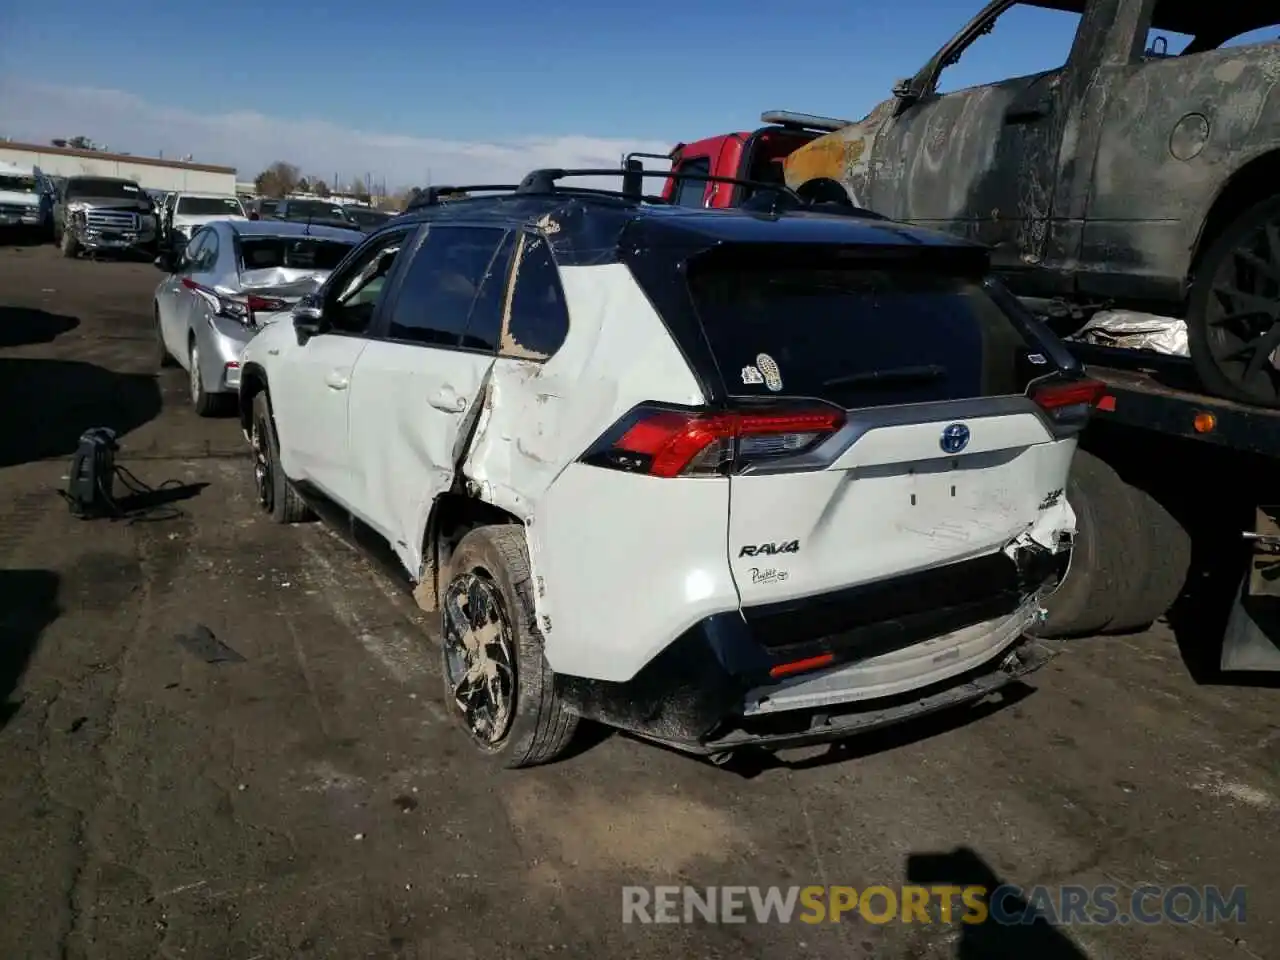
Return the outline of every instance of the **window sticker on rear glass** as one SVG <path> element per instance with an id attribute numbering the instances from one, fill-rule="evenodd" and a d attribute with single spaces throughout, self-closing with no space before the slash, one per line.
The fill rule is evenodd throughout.
<path id="1" fill-rule="evenodd" d="M 744 385 L 751 385 L 762 384 L 764 381 L 759 369 L 753 365 L 749 365 L 742 368 L 741 375 L 742 381 Z"/>
<path id="2" fill-rule="evenodd" d="M 781 390 L 783 385 L 779 368 L 774 359 L 769 354 L 761 353 L 756 357 L 756 365 L 763 377 L 765 384 L 770 391 L 777 392 Z"/>

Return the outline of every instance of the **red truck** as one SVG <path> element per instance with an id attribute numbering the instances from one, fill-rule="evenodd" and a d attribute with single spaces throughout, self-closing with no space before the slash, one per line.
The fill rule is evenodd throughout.
<path id="1" fill-rule="evenodd" d="M 795 150 L 817 138 L 847 125 L 849 121 L 789 112 L 768 112 L 761 116 L 762 127 L 753 131 L 741 131 L 710 137 L 691 143 L 677 144 L 667 157 L 636 153 L 629 156 L 670 160 L 674 173 L 717 176 L 781 185 L 785 183 L 782 161 Z M 668 179 L 665 183 L 663 197 L 677 205 L 721 208 L 738 206 L 750 196 L 751 187 L 744 185 Z"/>

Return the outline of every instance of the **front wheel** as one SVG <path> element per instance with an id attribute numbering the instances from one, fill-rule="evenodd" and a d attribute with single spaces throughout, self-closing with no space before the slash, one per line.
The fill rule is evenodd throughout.
<path id="1" fill-rule="evenodd" d="M 60 243 L 60 248 L 62 255 L 66 258 L 73 259 L 79 254 L 79 245 L 72 233 L 64 229 L 62 232 Z"/>
<path id="2" fill-rule="evenodd" d="M 1194 367 L 1206 389 L 1215 395 L 1266 407 L 1280 407 L 1280 194 L 1256 204 L 1232 222 L 1210 246 L 1201 263 L 1190 294 L 1187 317 L 1189 348 Z"/>
<path id="3" fill-rule="evenodd" d="M 478 527 L 463 538 L 450 559 L 449 578 L 440 604 L 442 636 L 442 669 L 446 707 L 480 753 L 504 768 L 519 768 L 551 762 L 568 750 L 579 720 L 555 694 L 553 673 L 543 654 L 543 638 L 536 624 L 532 592 L 532 579 L 522 528 L 512 525 Z"/>
<path id="4" fill-rule="evenodd" d="M 296 523 L 310 519 L 311 511 L 286 475 L 280 462 L 279 447 L 268 394 L 262 390 L 253 399 L 250 437 L 253 456 L 255 494 L 260 509 L 278 523 Z"/>

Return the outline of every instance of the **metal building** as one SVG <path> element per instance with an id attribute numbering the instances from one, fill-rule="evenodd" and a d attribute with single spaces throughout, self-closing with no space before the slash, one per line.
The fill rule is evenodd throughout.
<path id="1" fill-rule="evenodd" d="M 143 187 L 158 190 L 204 192 L 232 195 L 236 188 L 236 168 L 55 146 L 47 146 L 0 140 L 0 160 L 24 167 L 38 167 L 44 173 L 52 176 L 67 177 L 87 175 L 121 177 L 133 180 Z"/>

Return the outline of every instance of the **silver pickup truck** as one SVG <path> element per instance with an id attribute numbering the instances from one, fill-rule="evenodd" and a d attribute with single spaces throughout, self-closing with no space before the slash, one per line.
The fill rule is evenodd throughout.
<path id="1" fill-rule="evenodd" d="M 73 258 L 83 251 L 94 253 L 104 251 L 154 254 L 157 222 L 153 202 L 143 189 L 133 181 L 121 178 L 95 177 L 70 177 L 62 184 L 55 202 L 53 227 L 55 238 L 64 256 Z"/>

